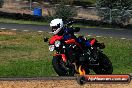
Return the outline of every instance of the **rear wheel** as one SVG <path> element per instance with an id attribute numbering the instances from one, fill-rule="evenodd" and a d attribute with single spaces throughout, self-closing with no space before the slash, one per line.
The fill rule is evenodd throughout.
<path id="1" fill-rule="evenodd" d="M 103 53 L 99 53 L 99 66 L 94 68 L 93 71 L 97 74 L 112 74 L 113 70 L 113 67 L 111 62 L 108 57 L 104 54 Z"/>
<path id="2" fill-rule="evenodd" d="M 54 56 L 52 62 L 53 67 L 56 73 L 60 76 L 74 76 L 75 71 L 74 71 L 73 67 L 69 68 L 68 69 L 65 65 L 65 61 L 64 63 L 63 60 L 62 61 L 61 56 Z"/>

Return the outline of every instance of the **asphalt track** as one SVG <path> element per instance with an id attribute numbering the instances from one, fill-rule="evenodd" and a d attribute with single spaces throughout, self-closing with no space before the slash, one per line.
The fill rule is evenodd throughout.
<path id="1" fill-rule="evenodd" d="M 130 39 L 131 41 L 132 37 L 132 29 L 121 29 L 117 28 L 119 29 L 115 28 L 81 28 L 80 32 L 76 33 L 78 34 L 91 36 L 102 37 L 111 37 L 111 38 L 113 37 L 123 39 Z M 5 23 L 0 23 L 0 29 L 8 29 L 20 31 L 31 31 L 44 32 L 42 31 L 50 32 L 50 27 L 48 26 L 42 25 L 38 25 L 24 24 L 19 24 Z"/>

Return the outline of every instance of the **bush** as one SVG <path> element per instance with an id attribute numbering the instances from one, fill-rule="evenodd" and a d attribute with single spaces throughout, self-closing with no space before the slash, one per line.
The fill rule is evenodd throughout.
<path id="1" fill-rule="evenodd" d="M 0 0 L 0 7 L 1 9 L 4 3 L 4 0 Z"/>
<path id="2" fill-rule="evenodd" d="M 73 5 L 78 6 L 80 6 L 85 7 L 83 8 L 90 6 L 88 7 L 92 6 L 90 7 L 94 6 L 94 5 L 96 1 L 97 0 L 74 0 Z"/>
<path id="3" fill-rule="evenodd" d="M 73 7 L 69 6 L 65 6 L 64 3 L 63 3 L 59 4 L 59 5 L 55 7 L 55 11 L 54 18 L 61 18 L 65 20 L 67 20 L 73 17 L 77 16 L 77 12 L 76 11 Z"/>
<path id="4" fill-rule="evenodd" d="M 45 16 L 46 17 L 40 16 L 36 16 L 28 14 L 12 13 L 4 12 L 0 11 L 0 18 L 6 18 L 10 19 L 21 20 L 34 21 L 45 22 L 49 22 L 52 18 L 53 17 Z"/>

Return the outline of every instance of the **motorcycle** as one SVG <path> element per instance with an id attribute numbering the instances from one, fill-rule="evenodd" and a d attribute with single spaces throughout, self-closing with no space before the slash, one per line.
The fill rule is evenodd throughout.
<path id="1" fill-rule="evenodd" d="M 89 47 L 85 47 L 84 44 L 80 44 L 75 40 L 77 39 L 72 38 L 67 40 L 63 40 L 63 36 L 54 35 L 50 38 L 49 43 L 49 51 L 53 51 L 55 50 L 56 52 L 53 57 L 52 62 L 53 67 L 56 73 L 60 76 L 73 76 L 77 74 L 83 75 L 88 74 L 90 74 L 90 70 L 92 70 L 97 74 L 112 74 L 113 70 L 113 67 L 111 62 L 107 56 L 103 53 L 102 49 L 106 48 L 105 47 L 104 43 L 100 43 L 94 38 L 87 39 L 90 41 L 91 46 Z M 73 24 L 73 22 L 69 22 L 69 23 L 64 26 L 66 27 L 71 27 L 69 26 Z M 77 38 L 83 38 L 81 39 L 88 40 L 83 37 L 85 36 L 80 36 Z M 46 36 L 44 39 L 45 43 L 46 41 L 47 43 L 48 39 Z"/>

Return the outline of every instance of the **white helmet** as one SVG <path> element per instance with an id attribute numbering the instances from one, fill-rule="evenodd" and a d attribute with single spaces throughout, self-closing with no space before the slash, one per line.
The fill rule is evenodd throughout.
<path id="1" fill-rule="evenodd" d="M 62 19 L 55 19 L 51 21 L 50 24 L 51 29 L 52 27 L 52 32 L 53 34 L 57 34 L 63 27 L 63 23 Z"/>

